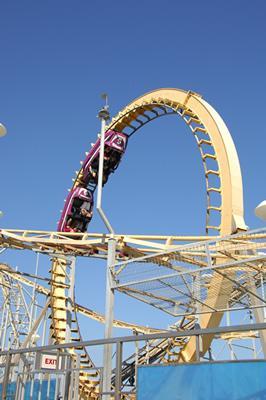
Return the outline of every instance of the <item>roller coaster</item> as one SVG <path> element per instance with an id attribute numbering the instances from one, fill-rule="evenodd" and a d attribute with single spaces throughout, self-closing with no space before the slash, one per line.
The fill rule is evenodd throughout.
<path id="1" fill-rule="evenodd" d="M 193 337 L 178 337 L 178 332 L 194 329 L 199 323 L 202 329 L 218 327 L 228 310 L 249 310 L 254 320 L 262 323 L 265 306 L 264 294 L 266 231 L 248 231 L 244 219 L 242 180 L 238 157 L 231 135 L 219 114 L 198 93 L 176 89 L 159 89 L 139 97 L 122 110 L 111 120 L 95 143 L 87 153 L 68 193 L 56 232 L 0 229 L 0 244 L 2 249 L 28 250 L 48 256 L 51 260 L 51 275 L 45 286 L 37 282 L 37 276 L 24 273 L 3 262 L 0 266 L 0 275 L 3 298 L 1 337 L 2 349 L 9 347 L 19 348 L 33 345 L 40 322 L 47 319 L 47 311 L 50 307 L 49 343 L 77 342 L 82 340 L 78 319 L 78 313 L 101 323 L 106 323 L 106 316 L 74 302 L 75 257 L 90 257 L 108 260 L 110 239 L 115 243 L 114 259 L 110 268 L 112 279 L 112 290 L 128 295 L 176 318 L 173 329 L 177 329 L 177 335 L 173 340 L 160 339 L 154 340 L 150 349 L 144 347 L 138 350 L 138 357 L 129 355 L 123 362 L 122 384 L 134 386 L 134 369 L 137 364 L 146 363 L 148 353 L 150 363 L 193 362 L 196 358 L 196 343 Z M 206 236 L 174 236 L 89 233 L 87 229 L 93 216 L 94 197 L 100 174 L 101 138 L 104 142 L 102 158 L 102 187 L 119 166 L 134 133 L 153 120 L 173 114 L 182 119 L 194 136 L 201 156 L 206 186 Z M 73 361 L 78 353 L 83 368 L 79 373 L 79 399 L 99 399 L 100 372 L 96 369 L 88 372 L 95 365 L 87 349 L 81 346 L 72 351 Z M 46 297 L 45 305 L 38 318 L 28 313 L 22 287 L 34 288 L 34 292 Z M 157 327 L 147 327 L 119 320 L 112 320 L 113 326 L 130 330 L 136 334 L 163 332 Z M 203 340 L 201 352 L 202 358 L 210 351 L 212 344 L 218 338 L 213 335 L 206 335 Z M 253 333 L 237 334 L 233 332 L 220 338 L 228 341 L 255 338 Z M 20 319 L 20 332 L 24 322 L 23 340 L 17 333 L 17 323 L 15 317 L 23 307 L 25 316 Z M 264 330 L 259 335 L 262 351 L 266 351 Z M 111 387 L 115 384 L 115 370 L 109 383 Z M 12 307 L 12 301 L 19 298 L 21 302 Z M 7 341 L 7 333 L 13 340 Z"/>

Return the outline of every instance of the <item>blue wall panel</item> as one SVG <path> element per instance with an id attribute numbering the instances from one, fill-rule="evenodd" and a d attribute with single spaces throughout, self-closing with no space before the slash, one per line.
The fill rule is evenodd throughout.
<path id="1" fill-rule="evenodd" d="M 40 400 L 54 400 L 55 398 L 55 390 L 56 382 L 53 378 L 50 381 L 50 388 L 49 393 L 47 396 L 48 381 L 43 379 L 42 383 L 38 380 L 34 381 L 33 391 L 33 395 L 32 397 L 30 396 L 31 382 L 26 382 L 25 387 L 25 393 L 22 400 L 38 400 L 39 398 L 39 392 L 41 392 Z M 8 384 L 7 391 L 7 400 L 13 400 L 15 399 L 16 389 L 16 384 L 17 383 L 13 382 Z M 0 398 L 2 398 L 2 384 L 0 384 Z"/>
<path id="2" fill-rule="evenodd" d="M 199 364 L 185 364 L 161 366 L 144 366 L 138 368 L 137 391 L 137 400 L 266 400 L 266 361 L 251 361 L 249 362 L 203 363 Z"/>

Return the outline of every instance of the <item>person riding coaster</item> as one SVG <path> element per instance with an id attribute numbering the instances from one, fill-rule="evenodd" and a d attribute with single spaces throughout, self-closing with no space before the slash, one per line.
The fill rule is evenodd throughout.
<path id="1" fill-rule="evenodd" d="M 107 182 L 109 177 L 110 173 L 114 172 L 118 165 L 121 157 L 121 153 L 118 153 L 120 152 L 114 150 L 107 146 L 105 146 L 103 164 L 103 185 Z M 99 153 L 98 156 L 94 158 L 89 167 L 90 176 L 89 180 L 93 183 L 96 184 L 98 183 L 99 161 Z"/>
<path id="2" fill-rule="evenodd" d="M 91 220 L 93 213 L 91 209 L 91 205 L 88 201 L 84 201 L 82 205 L 79 209 L 76 209 L 67 221 L 66 230 L 66 231 L 71 232 L 85 232 L 88 224 Z"/>
<path id="3" fill-rule="evenodd" d="M 92 217 L 93 201 L 93 195 L 97 185 L 98 181 L 99 158 L 100 152 L 100 138 L 98 138 L 95 144 L 92 144 L 91 150 L 87 153 L 80 172 L 80 175 L 76 181 L 74 186 L 69 190 L 69 194 L 65 200 L 65 204 L 57 227 L 58 232 L 85 232 Z M 103 185 L 107 182 L 109 175 L 117 168 L 126 149 L 128 137 L 125 133 L 112 130 L 108 130 L 105 134 L 104 158 L 103 163 Z M 83 202 L 88 202 L 88 205 L 83 207 Z"/>
<path id="4" fill-rule="evenodd" d="M 109 176 L 118 166 L 125 151 L 128 137 L 123 133 L 112 130 L 108 130 L 105 134 L 104 158 L 103 167 L 103 186 L 107 181 Z M 82 184 L 86 187 L 90 184 L 97 185 L 98 181 L 98 174 L 100 154 L 100 139 L 99 137 L 95 144 L 93 144 L 91 149 L 83 163 L 82 170 Z"/>
<path id="5" fill-rule="evenodd" d="M 92 211 L 92 203 L 88 201 L 84 200 L 83 201 L 79 198 L 75 198 L 72 207 L 71 213 L 68 218 L 66 223 L 65 232 L 85 232 L 89 223 L 91 220 L 93 212 Z M 122 154 L 113 149 L 108 146 L 105 146 L 104 154 L 103 171 L 103 186 L 107 181 L 110 173 L 114 171 L 117 167 Z M 99 153 L 92 162 L 89 167 L 90 175 L 90 181 L 96 184 L 98 183 Z"/>

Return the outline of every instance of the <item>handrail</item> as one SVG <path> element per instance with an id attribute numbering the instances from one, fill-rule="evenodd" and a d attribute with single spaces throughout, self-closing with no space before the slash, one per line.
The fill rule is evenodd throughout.
<path id="1" fill-rule="evenodd" d="M 35 352 L 43 351 L 58 350 L 62 349 L 82 347 L 97 346 L 108 344 L 113 344 L 144 341 L 159 339 L 193 336 L 198 336 L 211 334 L 213 335 L 222 333 L 235 332 L 242 332 L 251 331 L 266 330 L 266 323 L 258 323 L 254 324 L 250 324 L 231 326 L 227 326 L 203 329 L 197 329 L 182 331 L 174 331 L 162 332 L 154 334 L 147 334 L 126 336 L 116 337 L 108 339 L 98 339 L 85 341 L 64 343 L 63 344 L 44 346 L 39 346 L 23 349 L 12 349 L 0 352 L 0 356 Z"/>

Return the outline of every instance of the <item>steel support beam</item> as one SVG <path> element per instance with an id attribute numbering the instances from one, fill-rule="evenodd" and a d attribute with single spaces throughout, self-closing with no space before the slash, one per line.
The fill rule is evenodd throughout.
<path id="1" fill-rule="evenodd" d="M 71 257 L 68 259 L 69 265 L 69 285 L 67 298 L 66 323 L 66 332 L 65 341 L 71 341 L 71 331 L 72 319 L 72 315 L 74 308 L 74 299 L 75 277 L 75 257 Z M 65 399 L 68 399 L 70 383 L 71 379 L 71 375 L 70 371 L 72 362 L 71 354 L 65 356 L 64 363 L 65 367 L 68 371 L 65 373 L 64 382 L 64 386 L 63 390 Z"/>
<path id="2" fill-rule="evenodd" d="M 263 323 L 265 322 L 264 315 L 264 310 L 265 304 L 260 304 L 259 303 L 257 295 L 257 291 L 255 283 L 253 278 L 250 274 L 249 279 L 250 292 L 255 294 L 254 295 L 250 295 L 250 301 L 252 305 L 253 307 L 254 305 L 253 313 L 257 324 L 258 323 Z M 266 330 L 260 330 L 259 333 L 262 348 L 265 359 L 266 357 Z M 261 309 L 257 306 L 261 305 Z"/>
<path id="3" fill-rule="evenodd" d="M 12 355 L 9 353 L 7 353 L 6 357 L 6 361 L 4 374 L 2 386 L 2 400 L 6 400 L 7 398 L 7 390 L 9 379 L 10 368 L 11 360 Z"/>
<path id="4" fill-rule="evenodd" d="M 121 381 L 122 363 L 122 352 L 123 344 L 122 342 L 118 342 L 116 346 L 116 363 L 115 382 L 115 400 L 121 400 Z"/>
<path id="5" fill-rule="evenodd" d="M 113 278 L 113 274 L 112 270 L 115 262 L 116 240 L 111 237 L 108 242 L 108 256 L 107 260 L 106 281 L 106 293 L 105 316 L 105 339 L 111 339 L 112 337 L 113 320 L 114 314 L 114 299 Z M 103 393 L 111 392 L 111 385 L 112 363 L 112 345 L 106 344 L 104 347 L 104 353 L 103 376 Z M 110 395 L 103 394 L 103 400 L 110 400 Z"/>

